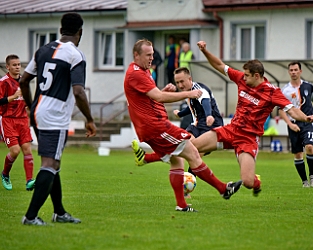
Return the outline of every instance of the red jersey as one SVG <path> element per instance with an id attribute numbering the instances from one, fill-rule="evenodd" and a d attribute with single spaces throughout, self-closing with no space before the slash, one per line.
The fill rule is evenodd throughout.
<path id="1" fill-rule="evenodd" d="M 156 87 L 155 83 L 151 75 L 150 70 L 146 70 L 142 68 L 133 62 L 129 66 L 125 76 L 124 83 L 124 90 L 127 100 L 130 117 L 134 125 L 137 134 L 140 141 L 146 141 L 152 138 L 157 135 L 159 135 L 158 131 L 163 130 L 167 123 L 168 117 L 164 104 L 156 101 L 148 97 L 146 93 Z"/>
<path id="2" fill-rule="evenodd" d="M 264 132 L 264 124 L 267 118 L 272 111 L 275 106 L 277 106 L 283 109 L 288 105 L 292 106 L 291 102 L 284 96 L 279 88 L 269 83 L 267 79 L 264 76 L 264 81 L 256 87 L 251 87 L 247 86 L 244 80 L 244 73 L 240 71 L 235 70 L 229 67 L 227 72 L 230 79 L 236 83 L 238 88 L 238 100 L 235 114 L 230 123 L 243 132 L 251 133 L 260 136 L 262 136 Z"/>
<path id="3" fill-rule="evenodd" d="M 13 118 L 27 118 L 28 116 L 25 108 L 26 106 L 23 97 L 19 97 L 13 101 L 4 105 L 0 106 L 0 116 L 4 117 Z M 7 97 L 8 97 L 15 94 L 19 87 L 19 82 L 15 79 L 10 76 L 8 72 L 7 74 L 0 79 L 0 98 Z"/>

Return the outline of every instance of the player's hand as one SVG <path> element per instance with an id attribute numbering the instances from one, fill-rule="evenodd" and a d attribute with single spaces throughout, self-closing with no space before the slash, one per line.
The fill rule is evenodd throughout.
<path id="1" fill-rule="evenodd" d="M 293 124 L 293 123 L 289 125 L 289 128 L 295 132 L 299 132 L 300 130 L 300 129 L 297 124 Z"/>
<path id="2" fill-rule="evenodd" d="M 206 118 L 206 122 L 207 126 L 210 126 L 208 127 L 212 126 L 215 120 L 213 116 L 207 116 Z"/>
<path id="3" fill-rule="evenodd" d="M 170 83 L 168 83 L 162 90 L 162 91 L 169 92 L 175 92 L 176 90 L 176 86 L 174 84 Z"/>
<path id="4" fill-rule="evenodd" d="M 86 136 L 87 137 L 92 137 L 96 135 L 96 127 L 94 123 L 95 122 L 87 122 L 85 125 L 86 131 L 87 129 Z"/>
<path id="5" fill-rule="evenodd" d="M 181 111 L 177 110 L 173 110 L 174 115 L 179 118 L 178 113 Z"/>
<path id="6" fill-rule="evenodd" d="M 14 99 L 18 98 L 18 97 L 22 96 L 21 90 L 19 87 L 16 92 L 15 92 L 13 96 L 14 96 Z"/>
<path id="7" fill-rule="evenodd" d="M 312 123 L 313 121 L 313 115 L 310 115 L 309 117 L 308 115 L 306 121 L 310 123 Z"/>
<path id="8" fill-rule="evenodd" d="M 188 91 L 189 95 L 188 93 L 188 98 L 192 98 L 192 99 L 196 98 L 200 98 L 202 94 L 202 91 L 198 89 L 196 90 Z"/>
<path id="9" fill-rule="evenodd" d="M 204 41 L 199 41 L 197 44 L 200 50 L 202 51 L 206 49 L 206 42 Z"/>

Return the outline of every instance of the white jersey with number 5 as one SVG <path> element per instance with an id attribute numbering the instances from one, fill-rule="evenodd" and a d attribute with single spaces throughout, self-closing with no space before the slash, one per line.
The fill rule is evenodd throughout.
<path id="1" fill-rule="evenodd" d="M 86 62 L 85 57 L 81 51 L 71 42 L 63 43 L 57 40 L 39 48 L 25 70 L 28 73 L 37 76 L 36 92 L 35 93 L 34 101 L 31 108 L 31 120 L 38 129 L 46 130 L 57 129 L 68 129 L 70 123 L 75 101 L 72 88 L 73 85 L 80 85 L 85 86 L 85 80 Z"/>

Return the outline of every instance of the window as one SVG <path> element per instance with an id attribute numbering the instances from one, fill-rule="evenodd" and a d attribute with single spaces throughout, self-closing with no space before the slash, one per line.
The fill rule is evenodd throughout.
<path id="1" fill-rule="evenodd" d="M 307 44 L 306 49 L 307 47 L 306 56 L 307 54 L 307 59 L 313 59 L 313 21 L 308 21 L 307 24 L 307 29 L 306 34 L 307 32 L 307 37 L 306 42 Z"/>
<path id="2" fill-rule="evenodd" d="M 124 62 L 123 58 L 124 56 L 124 34 L 121 32 L 99 32 L 97 33 L 98 39 L 98 51 L 96 51 L 96 55 L 98 59 L 97 65 L 99 69 L 123 68 Z"/>
<path id="3" fill-rule="evenodd" d="M 241 60 L 258 59 L 265 59 L 265 24 L 249 25 L 243 25 L 233 24 L 232 27 L 231 52 L 230 50 L 231 59 Z"/>
<path id="4" fill-rule="evenodd" d="M 33 55 L 36 50 L 40 47 L 48 43 L 57 39 L 57 32 L 55 31 L 31 31 L 31 40 L 32 48 L 31 55 Z"/>

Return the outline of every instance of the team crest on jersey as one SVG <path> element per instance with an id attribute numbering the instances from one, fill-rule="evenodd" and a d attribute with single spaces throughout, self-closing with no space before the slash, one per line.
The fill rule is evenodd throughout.
<path id="1" fill-rule="evenodd" d="M 304 92 L 305 96 L 308 96 L 308 90 L 305 89 Z"/>
<path id="2" fill-rule="evenodd" d="M 181 136 L 184 138 L 188 136 L 190 134 L 186 133 L 181 133 Z"/>
<path id="3" fill-rule="evenodd" d="M 139 70 L 140 68 L 136 65 L 133 66 L 134 70 Z"/>

